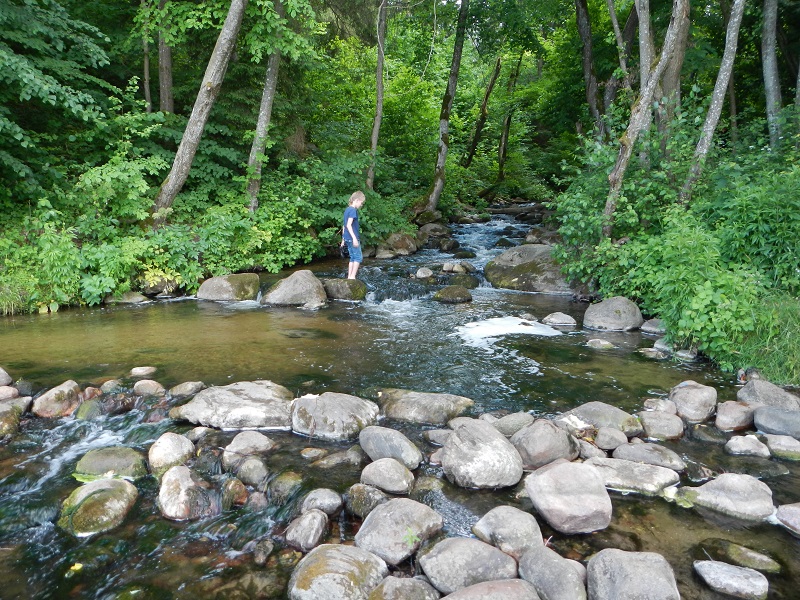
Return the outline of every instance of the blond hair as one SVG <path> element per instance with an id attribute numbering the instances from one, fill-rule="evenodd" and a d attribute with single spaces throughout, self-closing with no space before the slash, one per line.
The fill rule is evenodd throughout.
<path id="1" fill-rule="evenodd" d="M 360 200 L 363 201 L 365 200 L 365 194 L 361 191 L 360 190 L 355 192 L 350 196 L 348 203 L 349 206 L 351 206 L 356 202 Z"/>

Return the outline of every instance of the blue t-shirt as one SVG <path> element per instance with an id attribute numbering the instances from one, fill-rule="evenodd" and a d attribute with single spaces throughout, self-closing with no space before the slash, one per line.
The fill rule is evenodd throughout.
<path id="1" fill-rule="evenodd" d="M 353 218 L 352 228 L 360 244 L 358 212 L 356 208 L 352 206 L 348 206 L 344 212 L 343 221 L 343 229 L 344 227 L 343 237 L 346 242 L 354 242 L 347 227 L 347 223 L 350 218 Z"/>

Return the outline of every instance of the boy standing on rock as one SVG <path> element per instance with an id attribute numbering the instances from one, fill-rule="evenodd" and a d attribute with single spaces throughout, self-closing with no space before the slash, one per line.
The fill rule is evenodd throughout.
<path id="1" fill-rule="evenodd" d="M 343 219 L 343 238 L 342 243 L 347 245 L 350 261 L 348 267 L 347 279 L 356 279 L 356 275 L 363 258 L 360 241 L 358 211 L 363 205 L 365 201 L 365 194 L 361 191 L 356 191 L 351 196 L 348 203 L 348 207 L 345 209 Z"/>

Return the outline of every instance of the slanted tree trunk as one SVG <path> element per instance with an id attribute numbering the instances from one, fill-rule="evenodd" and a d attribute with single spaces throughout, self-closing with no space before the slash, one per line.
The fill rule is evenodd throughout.
<path id="1" fill-rule="evenodd" d="M 642 96 L 653 68 L 653 63 L 655 52 L 651 24 L 649 0 L 634 0 L 639 20 L 640 84 L 640 97 Z M 647 132 L 650 128 L 652 121 L 652 112 L 650 108 L 652 97 L 656 95 L 656 90 L 660 87 L 656 81 L 653 94 L 647 104 L 647 110 L 643 117 L 641 132 Z M 642 148 L 639 155 L 640 162 L 645 169 L 650 169 L 650 158 L 647 148 Z"/>
<path id="2" fill-rule="evenodd" d="M 161 112 L 174 113 L 173 81 L 172 72 L 172 57 L 171 48 L 167 43 L 163 27 L 160 26 L 158 40 L 159 72 L 159 108 Z M 163 12 L 167 0 L 160 0 L 159 5 L 160 12 Z"/>
<path id="3" fill-rule="evenodd" d="M 450 73 L 446 90 L 443 99 L 440 114 L 439 139 L 437 158 L 433 182 L 424 209 L 426 211 L 435 211 L 442 193 L 445 181 L 445 167 L 449 144 L 449 122 L 455 95 L 466 29 L 466 24 L 469 7 L 469 0 L 461 0 L 458 17 Z"/>
<path id="4" fill-rule="evenodd" d="M 595 123 L 595 133 L 598 139 L 602 139 L 605 134 L 605 128 L 599 108 L 598 93 L 598 83 L 594 68 L 591 23 L 588 10 L 587 0 L 575 0 L 577 28 L 582 42 L 582 63 L 586 97 L 590 113 Z"/>
<path id="5" fill-rule="evenodd" d="M 384 94 L 384 81 L 383 77 L 384 61 L 384 50 L 385 34 L 387 18 L 387 0 L 381 0 L 378 13 L 377 32 L 377 55 L 376 78 L 376 106 L 371 137 L 370 163 L 367 174 L 366 188 L 373 191 L 376 160 L 379 136 L 382 118 Z"/>
<path id="6" fill-rule="evenodd" d="M 605 85 L 604 94 L 604 114 L 607 114 L 616 98 L 618 90 L 622 86 L 632 94 L 631 74 L 628 68 L 628 61 L 632 55 L 633 43 L 638 26 L 638 14 L 634 4 L 630 11 L 623 30 L 619 34 L 619 24 L 615 24 L 615 35 L 617 41 L 620 64 L 620 68 L 623 72 L 623 76 L 612 75 Z M 615 10 L 613 0 L 609 0 L 609 10 Z M 616 23 L 617 17 L 615 13 L 611 20 Z"/>
<path id="7" fill-rule="evenodd" d="M 144 28 L 142 37 L 143 51 L 143 87 L 146 105 L 145 103 L 146 113 L 152 113 L 152 103 L 150 73 L 149 26 L 149 16 L 148 21 Z M 143 11 L 146 10 L 147 0 L 142 0 L 141 4 Z"/>
<path id="8" fill-rule="evenodd" d="M 154 225 L 159 226 L 165 219 L 165 210 L 171 207 L 187 178 L 211 110 L 218 95 L 231 56 L 233 52 L 248 0 L 232 0 L 227 16 L 209 61 L 192 111 L 175 157 L 172 168 L 161 186 L 153 207 Z"/>
<path id="9" fill-rule="evenodd" d="M 730 122 L 731 150 L 732 154 L 736 155 L 738 143 L 738 114 L 735 90 L 735 79 L 733 69 L 729 78 L 727 91 Z M 724 20 L 725 27 L 727 31 L 730 20 L 731 12 L 731 7 L 726 0 L 720 0 L 720 5 Z"/>
<path id="10" fill-rule="evenodd" d="M 504 167 L 507 157 L 508 139 L 509 141 L 511 123 L 514 111 L 514 105 L 512 102 L 503 120 L 502 128 L 498 150 L 498 169 L 497 182 L 503 181 L 505 177 Z M 521 52 L 515 68 L 509 79 L 507 86 L 507 95 L 510 99 L 513 93 L 521 68 L 522 61 L 524 56 L 524 51 Z"/>
<path id="11" fill-rule="evenodd" d="M 248 172 L 249 176 L 246 190 L 249 198 L 249 209 L 251 213 L 257 211 L 264 154 L 271 117 L 273 103 L 276 91 L 281 55 L 280 50 L 276 47 L 270 55 L 262 95 L 255 133 L 248 161 Z M 284 16 L 284 9 L 281 0 L 275 0 L 274 7 L 277 14 L 282 20 Z"/>
<path id="12" fill-rule="evenodd" d="M 482 136 L 482 132 L 488 117 L 488 102 L 492 91 L 501 71 L 501 57 L 498 56 L 492 73 L 485 92 L 478 117 L 476 121 L 474 132 L 466 154 L 461 161 L 463 167 L 468 168 L 471 164 Z"/>
<path id="13" fill-rule="evenodd" d="M 610 188 L 603 215 L 602 236 L 610 239 L 613 231 L 614 215 L 624 176 L 632 154 L 634 146 L 640 133 L 646 126 L 650 118 L 650 106 L 658 82 L 661 78 L 677 42 L 678 26 L 677 22 L 688 12 L 688 0 L 673 0 L 672 14 L 667 31 L 659 60 L 652 72 L 646 75 L 645 79 L 647 83 L 643 86 L 639 97 L 633 107 L 628 128 L 620 140 L 620 147 L 615 165 L 608 177 Z"/>
<path id="14" fill-rule="evenodd" d="M 777 149 L 781 133 L 781 127 L 779 121 L 779 114 L 782 104 L 776 49 L 776 37 L 778 0 L 764 0 L 763 9 L 762 48 L 761 46 L 764 84 L 765 88 L 767 121 L 771 149 Z"/>
<path id="15" fill-rule="evenodd" d="M 694 184 L 700 177 L 724 103 L 726 90 L 728 87 L 738 44 L 738 35 L 744 9 L 745 0 L 735 0 L 732 9 L 726 32 L 725 47 L 711 101 L 699 141 L 696 148 L 693 162 L 686 180 L 679 194 L 679 201 L 685 204 L 690 201 L 692 188 Z"/>

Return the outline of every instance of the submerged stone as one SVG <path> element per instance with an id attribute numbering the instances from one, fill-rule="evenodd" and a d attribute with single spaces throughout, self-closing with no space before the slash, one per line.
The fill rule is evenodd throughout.
<path id="1" fill-rule="evenodd" d="M 727 595 L 750 600 L 766 600 L 769 587 L 767 578 L 762 574 L 752 569 L 731 565 L 717 561 L 694 561 L 694 569 L 707 585 L 715 591 Z"/>
<path id="2" fill-rule="evenodd" d="M 73 473 L 73 477 L 79 481 L 86 482 L 98 479 L 119 478 L 134 480 L 147 476 L 148 472 L 145 458 L 143 454 L 132 448 L 119 446 L 90 450 L 79 460 Z"/>

